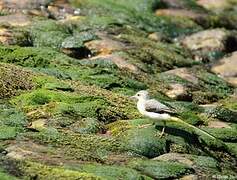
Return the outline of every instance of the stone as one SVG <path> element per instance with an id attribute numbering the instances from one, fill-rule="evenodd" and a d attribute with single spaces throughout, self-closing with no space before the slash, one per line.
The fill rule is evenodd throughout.
<path id="1" fill-rule="evenodd" d="M 187 89 L 184 85 L 176 83 L 172 84 L 169 85 L 169 89 L 166 93 L 167 96 L 173 99 L 186 99 L 184 98 L 189 96 L 189 95 L 187 91 Z"/>
<path id="2" fill-rule="evenodd" d="M 125 48 L 123 44 L 118 41 L 117 41 L 114 39 L 113 39 L 107 35 L 102 33 L 99 33 L 97 34 L 99 38 L 98 40 L 93 40 L 85 43 L 85 45 L 93 54 L 106 55 L 110 54 L 115 51 L 121 50 Z"/>
<path id="3" fill-rule="evenodd" d="M 204 18 L 205 15 L 191 11 L 192 10 L 178 9 L 159 9 L 154 13 L 158 16 L 173 16 L 183 18 L 189 18 L 195 20 L 197 20 L 201 18 Z"/>
<path id="4" fill-rule="evenodd" d="M 237 50 L 235 53 L 234 51 L 231 55 L 220 60 L 214 65 L 212 66 L 211 71 L 219 75 L 225 79 L 231 84 L 237 87 Z"/>
<path id="5" fill-rule="evenodd" d="M 227 34 L 224 30 L 220 29 L 214 29 L 210 30 L 207 30 L 203 31 L 193 34 L 190 36 L 185 37 L 183 41 L 182 42 L 183 45 L 191 50 L 198 50 L 202 49 L 215 50 L 224 50 L 225 48 L 224 42 L 227 36 Z"/>
<path id="6" fill-rule="evenodd" d="M 4 16 L 1 16 L 0 20 L 0 24 L 4 24 L 9 25 L 16 27 L 20 27 L 29 25 L 31 23 L 31 19 L 29 18 L 30 17 L 21 13 L 17 13 L 17 14 L 8 15 Z"/>
<path id="7" fill-rule="evenodd" d="M 219 11 L 223 11 L 224 10 L 232 7 L 234 1 L 228 0 L 197 0 L 197 4 L 204 7 L 205 8 L 209 10 Z"/>
<path id="8" fill-rule="evenodd" d="M 198 84 L 199 82 L 197 77 L 195 77 L 195 75 L 191 72 L 190 71 L 188 68 L 178 68 L 176 69 L 175 69 L 164 72 L 166 74 L 170 74 L 178 76 L 181 78 L 186 80 L 194 84 Z"/>

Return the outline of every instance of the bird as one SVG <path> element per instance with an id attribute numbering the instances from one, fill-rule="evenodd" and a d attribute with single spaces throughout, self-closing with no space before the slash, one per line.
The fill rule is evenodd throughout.
<path id="1" fill-rule="evenodd" d="M 205 131 L 198 128 L 176 117 L 178 114 L 176 110 L 165 105 L 155 99 L 150 99 L 149 94 L 147 90 L 140 90 L 142 91 L 138 91 L 135 95 L 130 97 L 130 99 L 134 99 L 138 100 L 137 103 L 137 108 L 140 113 L 144 116 L 154 120 L 163 120 L 164 124 L 163 128 L 160 134 L 160 136 L 161 138 L 164 134 L 166 125 L 166 121 L 172 121 L 178 123 L 180 123 L 192 129 L 195 133 L 200 134 L 202 134 L 212 139 L 213 140 L 217 139 L 216 138 Z"/>
<path id="2" fill-rule="evenodd" d="M 150 99 L 149 94 L 147 90 L 142 90 L 138 92 L 134 95 L 129 98 L 138 100 L 137 103 L 137 108 L 138 110 L 142 115 L 151 119 L 158 120 L 164 120 L 164 126 L 161 132 L 160 136 L 162 137 L 164 133 L 166 124 L 165 125 L 165 120 L 167 120 L 171 118 L 171 116 L 177 114 L 175 110 L 171 108 L 170 108 L 164 104 L 163 104 L 155 99 Z"/>

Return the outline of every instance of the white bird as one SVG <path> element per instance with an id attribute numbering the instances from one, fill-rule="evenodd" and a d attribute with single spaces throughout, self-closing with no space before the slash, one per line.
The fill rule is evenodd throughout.
<path id="1" fill-rule="evenodd" d="M 148 91 L 144 90 L 137 92 L 136 95 L 130 97 L 133 99 L 137 99 L 137 108 L 140 113 L 145 116 L 152 119 L 159 120 L 166 120 L 170 119 L 172 114 L 175 114 L 175 111 L 165 105 L 154 99 L 150 99 Z M 161 133 L 161 137 L 164 134 L 165 126 L 164 126 Z M 165 124 L 165 121 L 164 122 Z"/>
<path id="2" fill-rule="evenodd" d="M 212 139 L 215 139 L 215 137 L 204 131 L 192 125 L 187 123 L 176 117 L 170 116 L 176 114 L 176 111 L 170 108 L 165 105 L 154 99 L 150 99 L 148 91 L 144 90 L 137 92 L 136 95 L 129 97 L 132 99 L 137 99 L 137 108 L 140 113 L 145 116 L 151 119 L 158 120 L 164 120 L 164 126 L 160 135 L 160 137 L 163 136 L 166 124 L 166 121 L 171 121 L 175 122 L 180 123 L 190 128 L 197 134 L 202 134 Z"/>

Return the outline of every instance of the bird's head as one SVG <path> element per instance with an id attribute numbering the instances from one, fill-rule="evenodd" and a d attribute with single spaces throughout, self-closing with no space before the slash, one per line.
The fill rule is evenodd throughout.
<path id="1" fill-rule="evenodd" d="M 146 100 L 149 99 L 149 95 L 148 91 L 144 90 L 140 90 L 142 91 L 137 92 L 135 95 L 130 97 L 132 99 L 142 100 Z"/>

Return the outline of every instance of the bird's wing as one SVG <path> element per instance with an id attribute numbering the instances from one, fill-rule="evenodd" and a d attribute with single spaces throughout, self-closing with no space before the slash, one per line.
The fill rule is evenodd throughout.
<path id="1" fill-rule="evenodd" d="M 147 100 L 145 104 L 145 110 L 149 112 L 162 113 L 174 113 L 176 112 L 165 105 L 161 103 L 154 99 L 149 99 L 151 100 Z"/>

